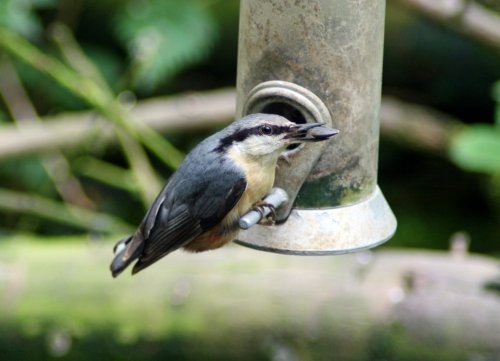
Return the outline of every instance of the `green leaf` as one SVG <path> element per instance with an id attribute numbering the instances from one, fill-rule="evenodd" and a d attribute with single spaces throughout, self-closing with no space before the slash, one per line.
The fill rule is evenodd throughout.
<path id="1" fill-rule="evenodd" d="M 116 32 L 119 39 L 127 48 L 132 59 L 132 80 L 133 84 L 145 90 L 151 90 L 170 78 L 185 68 L 203 59 L 208 53 L 216 37 L 216 23 L 207 9 L 192 1 L 162 0 L 133 0 L 121 9 L 116 16 Z"/>
<path id="2" fill-rule="evenodd" d="M 492 174 L 500 174 L 500 129 L 494 126 L 485 124 L 479 124 L 468 127 L 454 137 L 450 147 L 450 157 L 457 165 L 467 170 Z"/>

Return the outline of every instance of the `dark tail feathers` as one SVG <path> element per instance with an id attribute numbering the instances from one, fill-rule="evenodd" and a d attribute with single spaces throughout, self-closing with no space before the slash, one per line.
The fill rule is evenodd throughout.
<path id="1" fill-rule="evenodd" d="M 121 240 L 115 245 L 113 250 L 115 254 L 115 257 L 110 265 L 110 269 L 113 277 L 117 277 L 121 272 L 141 255 L 142 249 L 144 247 L 137 247 L 129 257 L 126 256 L 126 253 L 131 244 L 132 237 L 134 236 L 130 236 Z"/>

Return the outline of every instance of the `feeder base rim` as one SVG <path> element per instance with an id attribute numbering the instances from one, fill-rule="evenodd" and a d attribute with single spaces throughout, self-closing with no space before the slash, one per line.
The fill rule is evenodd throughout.
<path id="1" fill-rule="evenodd" d="M 377 186 L 369 197 L 361 202 L 348 206 L 326 209 L 294 209 L 286 222 L 282 225 L 270 226 L 256 225 L 247 230 L 240 232 L 236 243 L 254 249 L 276 253 L 295 255 L 331 255 L 355 252 L 375 247 L 385 242 L 393 236 L 397 227 L 397 222 L 393 213 L 378 186 Z"/>

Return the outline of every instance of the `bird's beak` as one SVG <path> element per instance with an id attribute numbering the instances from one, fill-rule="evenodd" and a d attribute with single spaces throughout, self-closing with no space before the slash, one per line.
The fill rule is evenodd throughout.
<path id="1" fill-rule="evenodd" d="M 326 140 L 339 133 L 338 129 L 329 128 L 324 125 L 324 123 L 305 123 L 290 128 L 290 132 L 285 136 L 285 139 L 290 139 L 295 140 L 298 142 L 314 142 Z"/>

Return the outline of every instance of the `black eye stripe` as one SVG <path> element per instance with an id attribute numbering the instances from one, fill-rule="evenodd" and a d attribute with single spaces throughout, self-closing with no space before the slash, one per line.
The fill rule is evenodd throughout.
<path id="1" fill-rule="evenodd" d="M 262 127 L 266 125 L 272 129 L 272 135 L 276 135 L 290 132 L 290 126 L 279 126 L 267 124 L 262 124 L 251 128 L 245 128 L 238 131 L 223 138 L 219 142 L 219 146 L 214 150 L 218 152 L 222 152 L 226 150 L 229 146 L 235 142 L 241 142 L 250 137 L 256 135 L 262 135 Z"/>

